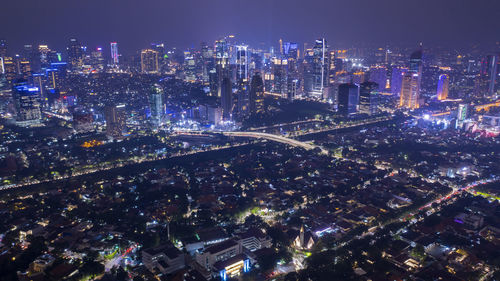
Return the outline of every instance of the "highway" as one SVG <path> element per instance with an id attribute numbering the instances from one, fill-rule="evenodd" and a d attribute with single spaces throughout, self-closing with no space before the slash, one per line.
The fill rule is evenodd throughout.
<path id="1" fill-rule="evenodd" d="M 281 143 L 296 147 L 301 147 L 307 150 L 312 150 L 320 147 L 308 143 L 299 141 L 294 139 L 288 138 L 278 135 L 271 134 L 258 132 L 223 132 L 222 134 L 226 136 L 247 137 L 260 139 L 264 139 Z"/>

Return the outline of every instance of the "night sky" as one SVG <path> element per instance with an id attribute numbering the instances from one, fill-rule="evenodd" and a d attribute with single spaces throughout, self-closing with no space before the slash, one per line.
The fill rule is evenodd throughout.
<path id="1" fill-rule="evenodd" d="M 169 46 L 187 47 L 198 46 L 203 41 L 210 42 L 224 35 L 235 34 L 238 40 L 252 44 L 276 42 L 280 38 L 290 41 L 309 42 L 320 36 L 326 37 L 330 45 L 367 43 L 384 44 L 415 43 L 422 40 L 426 44 L 458 44 L 464 46 L 470 43 L 489 43 L 500 41 L 500 0 L 302 0 L 45 0 L 1 0 L 0 37 L 8 39 L 12 51 L 27 43 L 48 43 L 50 47 L 61 50 L 70 37 L 78 37 L 87 47 L 106 46 L 112 41 L 119 41 L 121 53 L 129 53 L 147 46 L 153 41 L 164 42 Z"/>

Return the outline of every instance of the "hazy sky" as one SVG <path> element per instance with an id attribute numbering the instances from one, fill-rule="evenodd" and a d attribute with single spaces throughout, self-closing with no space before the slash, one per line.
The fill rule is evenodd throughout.
<path id="1" fill-rule="evenodd" d="M 62 49 L 70 37 L 76 37 L 89 47 L 101 46 L 108 47 L 109 42 L 118 41 L 121 52 L 129 53 L 143 47 L 154 41 L 164 42 L 169 46 L 189 47 L 198 46 L 201 41 L 211 42 L 222 35 L 235 34 L 239 40 L 253 44 L 260 42 L 270 43 L 280 39 L 299 42 L 312 42 L 316 37 L 325 36 L 330 45 L 352 43 L 371 43 L 384 44 L 425 42 L 429 44 L 442 43 L 448 44 L 489 43 L 500 41 L 500 0 L 243 0 L 1 0 L 0 37 L 7 39 L 12 51 L 26 43 L 45 42 L 55 49 Z"/>

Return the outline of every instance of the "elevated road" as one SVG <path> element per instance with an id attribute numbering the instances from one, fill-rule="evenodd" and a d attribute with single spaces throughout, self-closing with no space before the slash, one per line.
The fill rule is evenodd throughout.
<path id="1" fill-rule="evenodd" d="M 312 150 L 316 148 L 320 148 L 321 147 L 317 146 L 304 142 L 299 141 L 294 139 L 288 138 L 278 135 L 271 134 L 258 132 L 223 132 L 222 134 L 226 136 L 247 137 L 251 138 L 264 139 L 281 143 L 296 147 L 301 147 L 307 150 Z"/>

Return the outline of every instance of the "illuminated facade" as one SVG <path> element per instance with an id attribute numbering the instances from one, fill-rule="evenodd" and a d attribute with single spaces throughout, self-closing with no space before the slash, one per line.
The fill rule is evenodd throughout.
<path id="1" fill-rule="evenodd" d="M 150 100 L 151 122 L 152 127 L 157 129 L 160 125 L 163 112 L 163 104 L 162 93 L 161 89 L 159 85 L 155 84 L 151 89 Z"/>
<path id="2" fill-rule="evenodd" d="M 319 95 L 323 96 L 323 89 L 328 86 L 329 80 L 329 68 L 330 66 L 329 61 L 329 57 L 328 48 L 326 40 L 323 38 L 315 41 L 315 44 L 313 48 L 312 69 L 312 87 L 311 91 Z"/>
<path id="3" fill-rule="evenodd" d="M 126 122 L 125 114 L 124 109 L 125 111 L 125 105 L 118 105 L 116 106 L 109 106 L 104 109 L 104 113 L 106 122 L 106 135 L 112 137 L 122 137 L 125 130 Z"/>
<path id="4" fill-rule="evenodd" d="M 35 87 L 29 87 L 26 83 L 22 83 L 13 87 L 13 96 L 14 96 L 17 113 L 16 122 L 17 120 L 18 125 L 27 126 L 37 124 L 41 122 L 41 107 L 39 93 L 39 89 Z"/>
<path id="5" fill-rule="evenodd" d="M 238 81 L 247 82 L 249 78 L 249 57 L 248 46 L 244 45 L 240 45 L 236 46 L 236 71 L 237 79 Z"/>
<path id="6" fill-rule="evenodd" d="M 110 42 L 111 52 L 111 57 L 112 63 L 115 67 L 116 66 L 120 63 L 119 62 L 118 45 L 117 42 L 112 42 L 111 44 Z"/>
<path id="7" fill-rule="evenodd" d="M 359 99 L 359 90 L 358 86 L 354 84 L 347 83 L 339 85 L 338 96 L 338 111 L 342 116 L 346 116 L 354 114 L 358 111 L 357 110 Z"/>
<path id="8" fill-rule="evenodd" d="M 72 71 L 79 71 L 82 69 L 83 65 L 84 55 L 84 51 L 83 47 L 77 39 L 73 38 L 71 38 L 69 44 L 67 48 L 69 64 Z"/>
<path id="9" fill-rule="evenodd" d="M 141 69 L 142 73 L 157 73 L 159 70 L 159 64 L 158 57 L 159 55 L 157 51 L 150 49 L 145 49 L 141 51 Z"/>
<path id="10" fill-rule="evenodd" d="M 419 78 L 418 74 L 409 72 L 404 74 L 403 78 L 402 83 L 400 98 L 400 107 L 411 109 L 415 109 L 419 108 Z"/>
<path id="11" fill-rule="evenodd" d="M 375 115 L 378 113 L 379 90 L 379 85 L 374 82 L 365 82 L 360 85 L 359 92 L 360 92 L 359 97 L 359 110 L 360 114 Z"/>
<path id="12" fill-rule="evenodd" d="M 437 92 L 437 96 L 438 100 L 445 100 L 448 98 L 449 90 L 449 77 L 447 74 L 443 74 L 439 76 L 439 78 Z"/>

